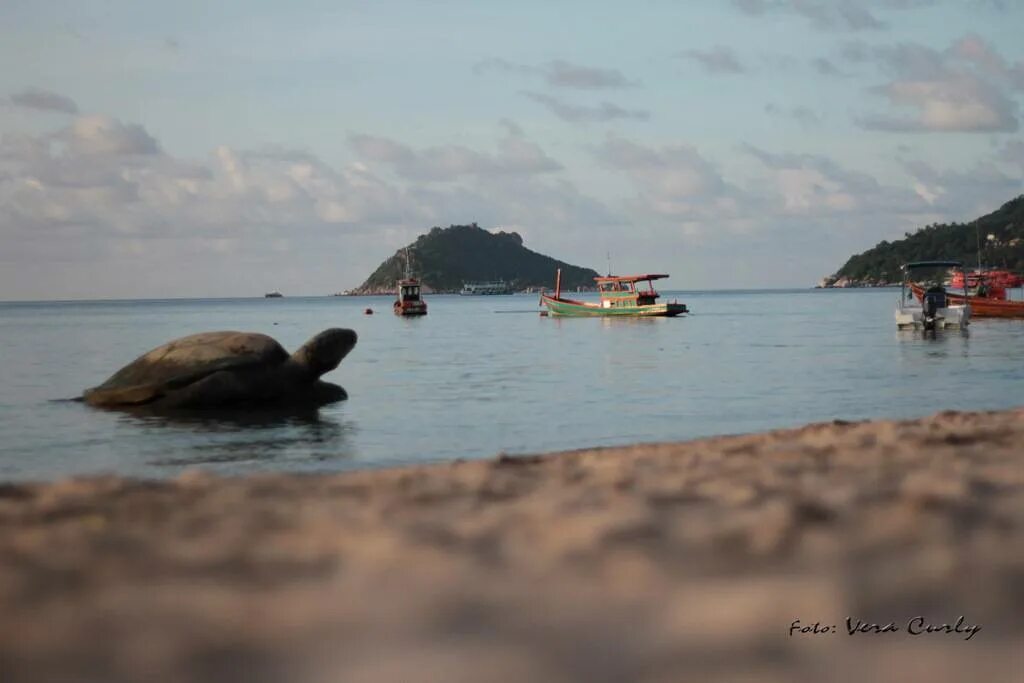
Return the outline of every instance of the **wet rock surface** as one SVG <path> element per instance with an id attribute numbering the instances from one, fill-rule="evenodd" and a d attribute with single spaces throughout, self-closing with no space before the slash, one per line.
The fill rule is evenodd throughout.
<path id="1" fill-rule="evenodd" d="M 917 421 L 825 424 L 765 434 L 331 475 L 272 475 L 222 479 L 196 472 L 165 482 L 101 478 L 0 486 L 0 681 L 55 681 L 561 681 L 1020 680 L 1024 621 L 1024 410 L 995 413 L 944 413 Z M 847 633 L 847 617 L 868 624 L 895 624 L 897 631 Z M 827 632 L 789 633 L 795 619 L 801 628 L 817 624 Z M 946 624 L 953 633 L 911 631 Z M 965 627 L 981 627 L 968 641 Z"/>

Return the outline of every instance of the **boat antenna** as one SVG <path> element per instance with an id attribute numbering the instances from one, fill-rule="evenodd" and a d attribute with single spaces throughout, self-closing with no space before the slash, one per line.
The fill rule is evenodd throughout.
<path id="1" fill-rule="evenodd" d="M 611 277 L 612 273 L 611 260 L 610 256 L 610 252 L 611 251 L 607 252 L 608 272 L 608 276 Z"/>

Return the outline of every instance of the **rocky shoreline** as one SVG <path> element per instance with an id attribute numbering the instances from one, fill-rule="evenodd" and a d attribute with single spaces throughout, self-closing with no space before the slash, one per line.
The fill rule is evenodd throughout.
<path id="1" fill-rule="evenodd" d="M 31 484 L 0 484 L 0 681 L 168 682 L 491 681 L 902 681 L 1019 680 L 1024 616 L 1024 409 L 986 413 L 943 413 L 920 420 L 822 424 L 762 434 L 339 474 L 215 478 L 196 471 L 169 482 L 106 477 Z"/>

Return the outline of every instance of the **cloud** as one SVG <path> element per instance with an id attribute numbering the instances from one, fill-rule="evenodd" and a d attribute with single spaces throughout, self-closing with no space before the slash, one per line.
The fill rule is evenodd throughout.
<path id="1" fill-rule="evenodd" d="M 833 62 L 825 58 L 817 58 L 812 60 L 811 65 L 814 70 L 820 75 L 828 77 L 847 77 L 848 74 L 835 65 Z"/>
<path id="2" fill-rule="evenodd" d="M 1017 140 L 1016 141 L 1008 142 L 999 153 L 997 158 L 1001 161 L 1016 166 L 1024 174 L 1024 142 Z"/>
<path id="3" fill-rule="evenodd" d="M 668 221 L 673 225 L 683 221 L 694 235 L 706 230 L 727 228 L 733 225 L 730 220 L 738 215 L 742 208 L 753 200 L 738 188 L 726 182 L 715 165 L 699 153 L 694 146 L 683 144 L 652 147 L 612 135 L 594 153 L 603 167 L 628 177 L 637 193 L 626 208 L 626 213 L 639 217 L 638 223 L 648 214 L 656 221 Z"/>
<path id="4" fill-rule="evenodd" d="M 77 114 L 79 110 L 77 104 L 69 97 L 45 90 L 34 88 L 29 88 L 8 96 L 11 105 L 45 111 L 51 111 L 69 114 Z"/>
<path id="5" fill-rule="evenodd" d="M 886 211 L 903 212 L 919 208 L 919 204 L 910 192 L 885 188 L 869 175 L 845 169 L 833 160 L 819 155 L 780 153 L 773 153 L 745 143 L 740 149 L 760 161 L 768 172 L 768 180 L 771 186 L 770 194 L 776 209 L 786 214 L 821 214 Z"/>
<path id="6" fill-rule="evenodd" d="M 896 109 L 896 113 L 875 113 L 858 117 L 858 124 L 868 129 L 908 132 L 1012 132 L 1018 130 L 1017 103 L 1008 95 L 1008 91 L 1024 89 L 1024 63 L 1009 64 L 982 39 L 974 35 L 967 35 L 942 51 L 911 43 L 877 47 L 854 44 L 847 45 L 842 52 L 848 60 L 856 62 L 875 62 L 895 76 L 890 82 L 872 88 L 868 91 L 885 99 Z M 910 115 L 901 113 L 909 110 L 915 113 Z"/>
<path id="7" fill-rule="evenodd" d="M 980 72 L 1006 83 L 1015 90 L 1024 91 L 1024 61 L 1019 61 L 1011 65 L 1000 55 L 983 39 L 975 34 L 968 34 L 952 45 L 948 51 L 949 55 L 974 65 Z"/>
<path id="8" fill-rule="evenodd" d="M 618 219 L 613 212 L 557 174 L 562 166 L 509 121 L 502 125 L 503 134 L 494 150 L 476 150 L 460 146 L 417 148 L 396 140 L 354 133 L 351 143 L 360 160 L 335 168 L 309 151 L 277 147 L 246 149 L 218 145 L 206 159 L 188 160 L 169 155 L 144 127 L 108 117 L 80 117 L 63 129 L 39 134 L 5 134 L 0 139 L 0 283 L 6 297 L 245 295 L 276 289 L 295 292 L 335 291 L 358 284 L 378 261 L 431 226 L 465 222 L 522 226 L 523 235 L 544 236 L 538 230 L 557 228 L 558 240 L 583 240 L 580 231 Z M 182 264 L 188 264 L 189 278 L 181 277 Z"/>
<path id="9" fill-rule="evenodd" d="M 789 108 L 770 103 L 764 106 L 765 113 L 774 116 L 793 119 L 804 128 L 810 128 L 821 124 L 821 117 L 809 108 L 804 106 L 790 107 Z"/>
<path id="10" fill-rule="evenodd" d="M 724 46 L 718 46 L 706 51 L 690 50 L 682 52 L 679 56 L 696 62 L 702 66 L 707 72 L 715 74 L 736 74 L 745 72 L 745 68 L 740 63 L 731 49 Z"/>
<path id="11" fill-rule="evenodd" d="M 575 123 L 596 122 L 603 122 L 619 119 L 646 120 L 650 118 L 650 112 L 640 109 L 627 109 L 615 104 L 607 102 L 602 102 L 596 106 L 577 105 L 568 103 L 552 96 L 541 93 L 525 92 L 526 96 L 543 105 L 560 118 L 566 121 Z"/>
<path id="12" fill-rule="evenodd" d="M 556 88 L 589 90 L 600 89 L 619 89 L 635 87 L 639 84 L 629 79 L 617 69 L 579 65 L 563 60 L 553 60 L 538 66 L 516 64 L 502 59 L 492 58 L 476 63 L 473 68 L 474 73 L 481 75 L 491 72 L 499 72 L 541 77 L 548 86 Z"/>
<path id="13" fill-rule="evenodd" d="M 1020 173 L 1014 174 L 1005 173 L 995 161 L 980 161 L 968 168 L 942 169 L 923 161 L 911 160 L 903 163 L 905 169 L 914 178 L 914 185 L 920 195 L 926 198 L 930 204 L 944 215 L 957 220 L 971 219 L 989 212 L 1011 198 L 1020 194 L 1024 181 Z M 1013 146 L 1008 146 L 995 160 L 1012 162 Z"/>
<path id="14" fill-rule="evenodd" d="M 857 122 L 865 128 L 886 131 L 911 132 L 1012 132 L 1017 130 L 1016 104 L 997 89 L 975 78 L 965 75 L 959 75 L 931 81 L 900 81 L 876 88 L 874 92 L 888 99 L 891 104 L 918 110 L 917 116 L 912 117 L 874 114 L 860 117 Z"/>
<path id="15" fill-rule="evenodd" d="M 613 69 L 589 67 L 577 65 L 561 60 L 557 60 L 548 63 L 542 68 L 548 85 L 555 87 L 586 89 L 625 88 L 637 85 L 630 81 L 618 70 Z"/>
<path id="16" fill-rule="evenodd" d="M 483 153 L 457 145 L 438 146 L 417 151 L 406 145 L 391 139 L 363 134 L 350 136 L 349 144 L 364 161 L 390 166 L 398 176 L 411 180 L 431 182 L 451 182 L 469 176 L 500 176 L 541 174 L 561 170 L 561 164 L 551 158 L 537 145 L 525 139 L 520 131 L 514 127 L 506 126 L 508 133 L 500 142 L 497 153 Z"/>
<path id="17" fill-rule="evenodd" d="M 64 131 L 61 137 L 75 153 L 82 155 L 147 155 L 159 153 L 159 144 L 142 126 L 135 124 L 125 124 L 111 117 L 102 115 L 91 115 L 77 118 L 69 128 Z"/>
<path id="18" fill-rule="evenodd" d="M 867 31 L 885 28 L 885 24 L 877 18 L 863 3 L 852 0 L 733 0 L 733 5 L 742 12 L 755 17 L 777 12 L 796 15 L 808 20 L 816 29 L 835 31 Z M 908 3 L 886 2 L 886 6 L 897 8 Z"/>

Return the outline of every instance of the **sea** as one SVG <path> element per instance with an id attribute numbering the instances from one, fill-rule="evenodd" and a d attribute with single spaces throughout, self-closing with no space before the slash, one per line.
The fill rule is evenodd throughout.
<path id="1" fill-rule="evenodd" d="M 274 471 L 312 472 L 349 470 L 736 434 L 835 420 L 911 418 L 946 410 L 1002 409 L 1024 404 L 1024 320 L 974 320 L 969 329 L 930 336 L 895 330 L 893 315 L 900 289 L 802 290 L 664 292 L 664 299 L 687 303 L 692 313 L 672 319 L 559 319 L 539 316 L 538 295 L 486 296 L 428 295 L 429 315 L 412 320 L 393 316 L 390 297 L 337 297 L 0 303 L 0 481 L 40 480 L 108 473 L 145 478 L 175 477 L 192 468 L 227 475 Z M 360 335 L 356 349 L 325 379 L 346 387 L 349 400 L 298 414 L 251 414 L 157 417 L 102 410 L 68 401 L 146 351 L 172 339 L 197 332 L 229 329 L 272 334 L 289 352 L 328 327 L 350 327 Z"/>

